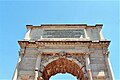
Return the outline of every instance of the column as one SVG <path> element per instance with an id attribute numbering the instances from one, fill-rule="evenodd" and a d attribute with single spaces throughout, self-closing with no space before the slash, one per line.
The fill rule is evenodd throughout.
<path id="1" fill-rule="evenodd" d="M 110 79 L 108 80 L 115 80 L 112 69 L 110 61 L 108 55 L 109 55 L 108 51 L 105 55 L 105 59 L 108 71 L 108 74 Z"/>
<path id="2" fill-rule="evenodd" d="M 85 38 L 88 39 L 90 39 L 87 34 L 87 29 L 84 29 L 85 34 Z"/>
<path id="3" fill-rule="evenodd" d="M 30 35 L 31 29 L 28 29 L 28 30 L 24 38 L 26 40 L 30 40 Z"/>
<path id="4" fill-rule="evenodd" d="M 94 80 L 92 78 L 92 74 L 90 66 L 90 61 L 88 53 L 86 56 L 86 68 L 89 78 L 89 80 Z"/>
<path id="5" fill-rule="evenodd" d="M 102 33 L 102 27 L 98 27 L 99 34 L 100 38 L 100 40 L 105 40 L 105 39 Z"/>
<path id="6" fill-rule="evenodd" d="M 102 35 L 102 30 L 101 28 L 99 35 L 100 33 L 100 38 L 101 40 L 105 40 L 103 34 Z"/>
<path id="7" fill-rule="evenodd" d="M 18 61 L 14 74 L 12 78 L 12 80 L 17 80 L 18 76 L 18 67 L 22 57 L 23 57 L 25 50 L 25 48 L 21 49 L 19 52 L 19 56 Z"/>
<path id="8" fill-rule="evenodd" d="M 33 80 L 37 80 L 40 67 L 41 57 L 41 55 L 42 54 L 38 55 L 36 62 L 35 71 L 35 79 Z"/>

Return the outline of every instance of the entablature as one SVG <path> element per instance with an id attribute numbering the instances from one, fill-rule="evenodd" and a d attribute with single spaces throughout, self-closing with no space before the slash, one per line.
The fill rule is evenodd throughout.
<path id="1" fill-rule="evenodd" d="M 75 56 L 79 56 L 83 55 L 83 56 L 90 53 L 86 52 L 87 53 L 79 53 L 73 52 L 75 53 L 69 52 L 42 52 L 42 55 L 54 55 L 65 56 L 74 55 Z"/>
<path id="2" fill-rule="evenodd" d="M 47 45 L 50 46 L 54 46 L 52 45 L 59 46 L 57 45 L 61 46 L 59 45 L 64 46 L 68 46 L 75 45 L 73 46 L 77 45 L 84 46 L 92 47 L 103 46 L 108 47 L 110 42 L 111 41 L 95 41 L 97 42 L 89 41 L 18 41 L 18 42 L 21 48 L 22 47 L 43 47 Z"/>
<path id="3" fill-rule="evenodd" d="M 40 28 L 66 28 L 64 27 L 69 28 L 86 28 L 86 27 L 90 28 L 93 27 L 91 28 L 102 27 L 104 25 L 102 24 L 91 25 L 83 24 L 42 24 L 38 26 L 30 25 L 26 25 L 27 29 Z"/>

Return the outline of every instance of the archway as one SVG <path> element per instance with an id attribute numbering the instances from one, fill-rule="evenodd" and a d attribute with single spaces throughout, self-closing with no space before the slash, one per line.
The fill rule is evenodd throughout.
<path id="1" fill-rule="evenodd" d="M 54 75 L 49 78 L 49 80 L 77 80 L 77 77 L 72 75 L 73 74 L 65 73 L 66 74 L 60 73 L 58 73 Z"/>
<path id="2" fill-rule="evenodd" d="M 43 70 L 42 77 L 44 80 L 49 80 L 50 77 L 58 73 L 67 73 L 65 72 L 72 74 L 72 75 L 77 77 L 78 80 L 85 80 L 83 70 L 82 72 L 82 68 L 84 67 L 80 66 L 73 61 L 69 60 L 65 58 L 60 58 L 58 59 L 54 61 L 53 61 L 46 66 Z"/>

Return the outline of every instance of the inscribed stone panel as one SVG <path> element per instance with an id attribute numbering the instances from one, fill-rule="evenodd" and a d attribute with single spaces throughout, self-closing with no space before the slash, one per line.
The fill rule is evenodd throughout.
<path id="1" fill-rule="evenodd" d="M 57 30 L 53 29 L 48 29 L 50 30 L 44 30 L 43 34 L 43 38 L 80 38 L 82 34 L 84 38 L 85 37 L 84 32 L 84 30 L 82 29 L 69 29 L 63 30 L 59 30 L 55 29 Z"/>

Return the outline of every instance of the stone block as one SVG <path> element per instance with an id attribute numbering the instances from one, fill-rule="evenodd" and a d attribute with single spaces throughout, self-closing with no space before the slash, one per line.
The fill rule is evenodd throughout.
<path id="1" fill-rule="evenodd" d="M 19 69 L 24 70 L 34 70 L 35 69 L 36 59 L 37 58 L 23 58 L 21 62 L 20 63 Z"/>

